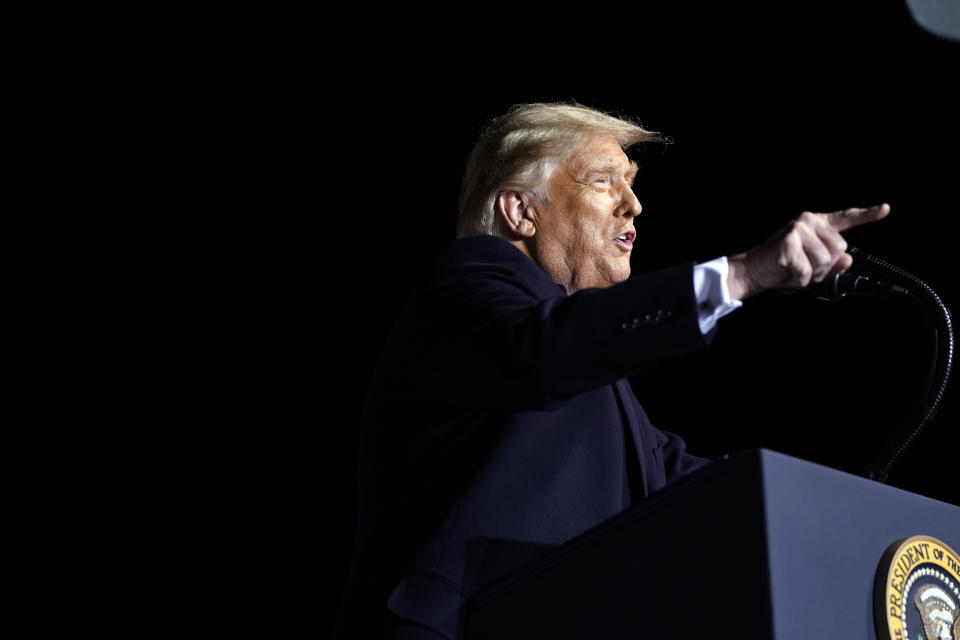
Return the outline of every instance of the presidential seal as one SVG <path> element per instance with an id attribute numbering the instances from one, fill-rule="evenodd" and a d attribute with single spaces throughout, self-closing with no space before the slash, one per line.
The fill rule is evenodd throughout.
<path id="1" fill-rule="evenodd" d="M 928 536 L 918 535 L 895 542 L 885 552 L 878 568 L 875 585 L 874 615 L 878 640 L 960 640 L 960 559 L 952 549 L 940 540 Z"/>

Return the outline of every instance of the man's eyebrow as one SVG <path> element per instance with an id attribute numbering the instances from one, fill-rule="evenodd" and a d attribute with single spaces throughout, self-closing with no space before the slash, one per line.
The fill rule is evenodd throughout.
<path id="1" fill-rule="evenodd" d="M 600 161 L 605 163 L 588 167 L 584 173 L 585 176 L 591 176 L 597 174 L 610 174 L 619 172 L 622 165 L 614 159 L 605 160 Z M 638 165 L 635 161 L 631 160 L 628 168 L 624 173 L 626 181 L 632 185 L 639 169 Z"/>
<path id="2" fill-rule="evenodd" d="M 586 173 L 613 172 L 619 171 L 623 163 L 612 157 L 605 157 L 603 158 L 599 158 L 596 163 L 586 166 Z M 634 161 L 630 161 L 631 168 L 637 165 Z"/>

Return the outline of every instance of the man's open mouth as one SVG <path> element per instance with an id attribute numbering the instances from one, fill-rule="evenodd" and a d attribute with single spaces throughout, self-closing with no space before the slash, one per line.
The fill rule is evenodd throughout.
<path id="1" fill-rule="evenodd" d="M 633 243 L 635 238 L 635 232 L 626 232 L 615 237 L 614 240 L 617 244 L 629 249 L 632 248 Z"/>

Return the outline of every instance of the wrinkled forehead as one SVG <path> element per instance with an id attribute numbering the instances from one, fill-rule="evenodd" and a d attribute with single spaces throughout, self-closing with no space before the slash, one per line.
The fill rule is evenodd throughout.
<path id="1" fill-rule="evenodd" d="M 564 165 L 574 174 L 581 174 L 592 171 L 609 171 L 624 172 L 631 180 L 637 171 L 637 163 L 630 160 L 614 136 L 597 136 L 588 138 L 582 143 L 575 147 L 564 160 Z"/>
<path id="2" fill-rule="evenodd" d="M 628 166 L 630 161 L 614 136 L 594 136 L 587 138 L 582 142 L 574 147 L 567 157 L 565 163 L 572 167 L 588 164 L 601 163 L 610 163 Z"/>

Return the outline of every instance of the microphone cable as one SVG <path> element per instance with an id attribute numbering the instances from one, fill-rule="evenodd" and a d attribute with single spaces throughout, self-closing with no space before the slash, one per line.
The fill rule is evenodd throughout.
<path id="1" fill-rule="evenodd" d="M 854 258 L 853 270 L 879 276 L 891 281 L 903 288 L 924 308 L 931 333 L 934 361 L 929 373 L 917 411 L 893 437 L 869 466 L 867 472 L 869 478 L 885 484 L 892 468 L 926 428 L 936 415 L 945 393 L 952 370 L 954 339 L 951 314 L 934 290 L 913 274 L 897 266 L 855 248 L 847 250 Z"/>

